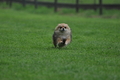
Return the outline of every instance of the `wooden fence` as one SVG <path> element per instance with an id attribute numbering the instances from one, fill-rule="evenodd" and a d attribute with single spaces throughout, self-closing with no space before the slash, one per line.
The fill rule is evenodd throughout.
<path id="1" fill-rule="evenodd" d="M 99 0 L 99 4 L 96 4 L 94 1 L 94 4 L 80 4 L 80 0 L 74 0 L 77 2 L 74 4 L 62 3 L 58 3 L 58 0 L 54 0 L 54 2 L 45 2 L 34 0 L 28 0 L 30 1 L 26 0 L 0 0 L 1 1 L 6 1 L 7 4 L 11 7 L 12 7 L 12 4 L 13 2 L 20 3 L 23 5 L 24 8 L 26 5 L 27 4 L 31 4 L 35 6 L 35 8 L 38 8 L 39 5 L 49 6 L 50 7 L 54 7 L 54 12 L 57 12 L 57 8 L 60 7 L 75 8 L 77 13 L 78 12 L 79 12 L 80 7 L 82 9 L 95 9 L 93 10 L 99 9 L 99 14 L 102 15 L 103 13 L 103 8 L 111 8 L 109 9 L 113 8 L 116 9 L 120 9 L 120 4 L 102 4 L 102 0 Z M 93 0 L 95 1 L 97 0 Z"/>

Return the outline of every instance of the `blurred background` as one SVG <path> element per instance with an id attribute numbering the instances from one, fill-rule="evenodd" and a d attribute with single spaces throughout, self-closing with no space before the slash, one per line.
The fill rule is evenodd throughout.
<path id="1" fill-rule="evenodd" d="M 3 8 L 13 8 L 17 10 L 25 10 L 35 13 L 41 13 L 46 14 L 55 13 L 57 12 L 59 14 L 73 14 L 77 13 L 77 15 L 85 16 L 89 17 L 87 16 L 94 16 L 98 15 L 96 16 L 103 15 L 104 17 L 107 16 L 105 17 L 119 18 L 120 12 L 120 1 L 118 0 L 0 0 L 0 5 L 1 5 L 0 7 Z"/>

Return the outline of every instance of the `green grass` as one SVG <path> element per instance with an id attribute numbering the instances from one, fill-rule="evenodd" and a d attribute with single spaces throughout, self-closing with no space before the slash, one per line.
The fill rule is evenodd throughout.
<path id="1" fill-rule="evenodd" d="M 43 14 L 41 13 L 37 14 L 33 12 L 35 11 L 28 10 L 2 9 L 1 7 L 0 12 L 0 80 L 120 80 L 120 46 L 120 19 L 118 18 L 109 18 L 111 19 L 99 18 L 81 17 L 80 14 L 68 14 L 70 15 L 64 14 L 60 14 L 62 15 L 52 13 L 48 14 Z M 52 43 L 52 36 L 54 29 L 58 23 L 63 23 L 63 22 L 68 24 L 71 27 L 72 31 L 73 39 L 71 44 L 61 49 L 55 48 L 54 47 Z"/>

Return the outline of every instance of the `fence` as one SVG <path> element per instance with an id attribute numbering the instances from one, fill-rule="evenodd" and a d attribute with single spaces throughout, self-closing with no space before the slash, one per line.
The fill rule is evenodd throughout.
<path id="1" fill-rule="evenodd" d="M 54 2 L 46 2 L 34 0 L 28 0 L 30 1 L 26 0 L 3 0 L 1 1 L 6 1 L 7 4 L 11 7 L 12 7 L 12 2 L 21 3 L 23 6 L 24 8 L 26 5 L 27 4 L 32 4 L 36 7 L 34 8 L 38 8 L 38 5 L 41 5 L 54 7 L 54 12 L 57 12 L 57 8 L 60 7 L 75 8 L 77 13 L 78 12 L 79 12 L 80 7 L 82 9 L 95 9 L 93 10 L 99 9 L 99 14 L 102 15 L 103 13 L 103 8 L 108 8 L 112 9 L 110 8 L 120 9 L 120 5 L 118 4 L 102 4 L 102 0 L 99 0 L 99 4 L 95 4 L 95 1 L 94 4 L 80 4 L 80 0 L 76 0 L 76 3 L 74 4 L 62 3 L 58 3 L 58 0 L 54 0 Z"/>

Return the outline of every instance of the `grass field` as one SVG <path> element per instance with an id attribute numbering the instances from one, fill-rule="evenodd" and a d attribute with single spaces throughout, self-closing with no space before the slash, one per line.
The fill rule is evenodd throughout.
<path id="1" fill-rule="evenodd" d="M 120 19 L 118 18 L 112 18 L 108 19 L 102 18 L 98 18 L 82 17 L 76 14 L 77 15 L 61 15 L 52 13 L 50 14 L 38 14 L 32 13 L 28 11 L 23 10 L 7 9 L 3 8 L 5 9 L 0 8 L 0 80 L 120 80 Z M 58 23 L 62 23 L 63 22 L 69 24 L 72 30 L 73 38 L 72 43 L 69 45 L 61 49 L 55 48 L 54 47 L 52 43 L 52 36 L 54 29 Z"/>

